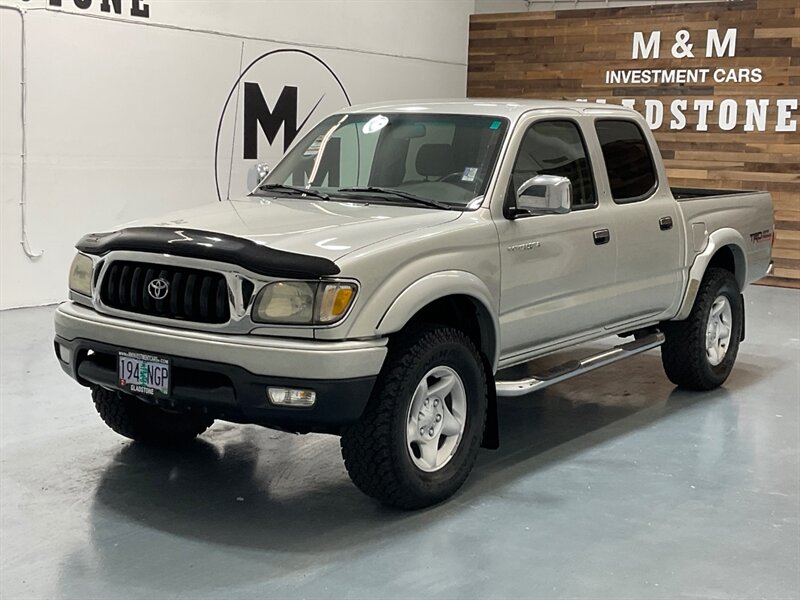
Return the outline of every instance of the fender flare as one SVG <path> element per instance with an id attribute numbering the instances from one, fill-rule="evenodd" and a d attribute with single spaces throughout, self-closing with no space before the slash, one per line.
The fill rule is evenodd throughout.
<path id="1" fill-rule="evenodd" d="M 744 239 L 739 232 L 731 228 L 722 228 L 710 234 L 706 245 L 702 252 L 696 256 L 689 270 L 688 282 L 678 313 L 673 320 L 683 320 L 687 318 L 694 304 L 699 287 L 710 262 L 719 249 L 728 246 L 732 246 L 736 270 L 735 274 L 739 290 L 743 290 L 747 283 L 747 274 L 746 247 Z"/>
<path id="2" fill-rule="evenodd" d="M 487 336 L 492 356 L 487 356 L 495 372 L 499 360 L 500 344 L 500 330 L 496 304 L 487 286 L 480 278 L 469 272 L 456 270 L 449 270 L 429 274 L 406 287 L 394 300 L 381 318 L 376 328 L 379 335 L 387 335 L 399 331 L 423 308 L 433 302 L 444 297 L 457 295 L 466 296 L 478 303 L 484 316 L 490 318 L 493 331 Z"/>

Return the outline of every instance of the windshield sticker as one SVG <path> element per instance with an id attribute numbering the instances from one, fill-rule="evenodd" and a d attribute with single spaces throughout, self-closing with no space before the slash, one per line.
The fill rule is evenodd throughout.
<path id="1" fill-rule="evenodd" d="M 501 121 L 497 120 L 495 120 L 490 124 L 489 129 L 494 130 L 495 130 L 499 129 L 501 125 Z"/>
<path id="2" fill-rule="evenodd" d="M 389 121 L 387 117 L 383 115 L 377 115 L 368 121 L 367 121 L 362 128 L 363 134 L 369 134 L 380 130 L 386 126 Z"/>
<path id="3" fill-rule="evenodd" d="M 476 167 L 465 167 L 461 180 L 465 182 L 473 182 L 477 174 L 478 168 Z"/>

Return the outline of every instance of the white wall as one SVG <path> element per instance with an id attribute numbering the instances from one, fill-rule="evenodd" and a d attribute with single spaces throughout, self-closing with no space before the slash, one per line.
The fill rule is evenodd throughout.
<path id="1" fill-rule="evenodd" d="M 0 0 L 0 4 L 25 8 L 27 104 L 27 233 L 32 251 L 44 252 L 38 259 L 27 257 L 21 243 L 20 15 L 0 8 L 0 308 L 54 302 L 66 296 L 66 274 L 76 240 L 86 232 L 107 230 L 118 224 L 216 200 L 214 149 L 221 109 L 242 68 L 261 54 L 277 48 L 305 48 L 328 64 L 342 81 L 353 103 L 393 98 L 463 96 L 465 92 L 468 20 L 475 0 L 254 1 L 250 0 L 118 0 L 122 15 L 114 14 L 114 0 L 95 0 L 87 11 L 76 8 L 73 0 L 63 0 L 60 10 L 48 5 L 54 0 Z M 305 116 L 323 93 L 326 99 L 307 126 L 341 104 L 324 72 L 302 57 L 285 55 L 255 67 L 243 81 L 255 79 L 271 108 L 284 86 L 298 86 L 298 116 Z M 224 120 L 218 165 L 225 185 L 231 172 L 231 195 L 243 190 L 248 161 L 242 160 L 241 97 L 234 94 L 231 108 Z M 260 132 L 258 161 L 274 161 L 282 152 L 281 134 L 271 147 Z M 131 5 L 150 9 L 147 19 L 131 15 Z"/>

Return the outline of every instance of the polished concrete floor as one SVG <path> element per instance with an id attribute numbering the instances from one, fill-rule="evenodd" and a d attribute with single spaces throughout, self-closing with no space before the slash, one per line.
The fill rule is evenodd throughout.
<path id="1" fill-rule="evenodd" d="M 753 286 L 747 293 L 748 334 L 733 375 L 723 389 L 704 394 L 676 391 L 663 376 L 657 350 L 522 399 L 501 402 L 502 449 L 482 452 L 477 469 L 462 491 L 448 503 L 419 513 L 401 513 L 377 506 L 352 486 L 343 470 L 336 439 L 324 436 L 299 436 L 219 423 L 188 451 L 178 453 L 138 447 L 108 431 L 95 414 L 88 393 L 61 373 L 51 350 L 52 307 L 1 312 L 1 472 L 0 598 L 21 598 L 459 598 L 800 598 L 800 416 L 800 292 Z"/>

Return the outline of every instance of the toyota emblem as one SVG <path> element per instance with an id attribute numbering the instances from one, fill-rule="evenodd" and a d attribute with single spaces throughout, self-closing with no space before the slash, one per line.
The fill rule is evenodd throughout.
<path id="1" fill-rule="evenodd" d="M 161 277 L 150 281 L 148 285 L 148 292 L 151 297 L 156 300 L 162 300 L 168 295 L 169 289 L 169 282 Z"/>

